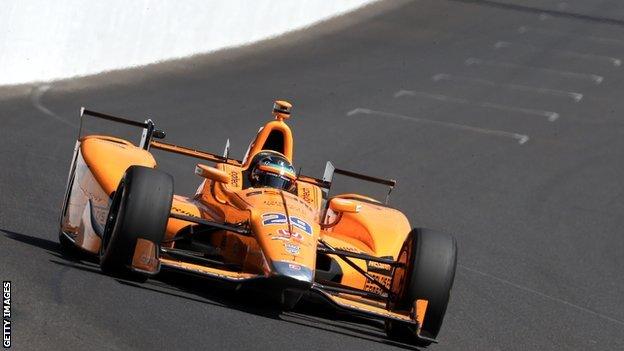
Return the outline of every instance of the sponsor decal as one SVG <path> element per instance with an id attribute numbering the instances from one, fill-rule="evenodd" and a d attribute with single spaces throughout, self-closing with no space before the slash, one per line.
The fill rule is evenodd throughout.
<path id="1" fill-rule="evenodd" d="M 195 214 L 180 208 L 173 206 L 172 205 L 172 210 L 177 213 L 191 217 L 193 217 L 197 218 L 197 216 Z"/>
<path id="2" fill-rule="evenodd" d="M 11 339 L 11 281 L 3 281 L 3 294 L 2 298 L 3 302 L 3 348 L 10 348 L 12 340 Z"/>
<path id="3" fill-rule="evenodd" d="M 389 275 L 392 275 L 392 268 L 390 265 L 378 262 L 367 261 L 367 270 L 369 273 L 372 272 Z M 392 259 L 392 256 L 385 256 L 381 258 L 387 258 Z"/>
<path id="4" fill-rule="evenodd" d="M 300 233 L 296 232 L 291 232 L 288 230 L 284 229 L 280 229 L 276 234 L 269 234 L 272 236 L 271 240 L 281 240 L 288 241 L 292 240 L 298 243 L 302 243 L 304 240 L 303 236 Z"/>
<path id="5" fill-rule="evenodd" d="M 300 247 L 297 245 L 288 242 L 284 244 L 285 250 L 289 253 L 293 255 L 298 255 L 300 251 Z"/>
<path id="6" fill-rule="evenodd" d="M 386 288 L 390 289 L 390 288 L 392 277 L 372 272 L 369 272 L 370 275 L 385 286 Z M 378 286 L 369 279 L 367 277 L 365 284 L 364 290 L 366 291 L 373 292 L 379 294 L 381 294 L 385 292 Z"/>
<path id="7" fill-rule="evenodd" d="M 239 178 L 240 180 L 239 174 L 240 173 L 235 170 L 234 170 L 230 172 L 231 178 L 230 176 L 231 180 L 230 184 L 234 187 L 238 188 L 239 186 Z"/>
<path id="8" fill-rule="evenodd" d="M 281 230 L 277 232 L 279 233 L 273 234 L 268 234 L 270 235 L 272 240 L 277 240 L 290 241 L 290 234 L 286 234 L 281 233 Z"/>
<path id="9" fill-rule="evenodd" d="M 157 265 L 157 263 L 158 261 L 154 258 L 148 255 L 144 254 L 143 253 L 140 257 L 140 262 L 144 264 L 144 265 L 151 266 Z"/>
<path id="10" fill-rule="evenodd" d="M 289 268 L 293 270 L 297 270 L 297 271 L 301 270 L 301 266 L 297 264 L 289 263 Z"/>
<path id="11" fill-rule="evenodd" d="M 302 195 L 303 200 L 307 202 L 307 203 L 311 203 L 312 202 L 310 189 L 306 187 L 307 188 L 303 188 Z"/>
<path id="12" fill-rule="evenodd" d="M 283 225 L 288 223 L 286 215 L 281 213 L 266 213 L 262 215 L 262 222 L 264 226 L 273 225 Z M 307 234 L 311 236 L 313 232 L 310 224 L 296 216 L 290 216 L 290 222 L 292 226 L 299 229 L 303 231 Z"/>
<path id="13" fill-rule="evenodd" d="M 391 284 L 392 280 L 392 267 L 389 265 L 383 263 L 367 261 L 367 272 L 378 281 L 382 283 L 386 288 L 390 289 Z M 382 294 L 384 291 L 371 280 L 367 278 L 365 284 L 364 290 L 372 292 L 379 294 Z M 393 258 L 390 256 L 385 256 L 382 258 Z"/>
<path id="14" fill-rule="evenodd" d="M 300 233 L 296 232 L 290 232 L 290 237 L 295 241 L 300 243 L 304 241 L 304 239 L 302 235 Z M 283 230 L 284 231 L 288 232 L 289 231 Z"/>
<path id="15" fill-rule="evenodd" d="M 264 200 L 263 203 L 268 206 L 283 206 L 283 202 L 274 200 Z"/>

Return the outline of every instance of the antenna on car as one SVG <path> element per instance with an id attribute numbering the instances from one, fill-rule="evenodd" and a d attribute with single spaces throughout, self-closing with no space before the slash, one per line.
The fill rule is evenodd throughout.
<path id="1" fill-rule="evenodd" d="M 302 173 L 302 167 L 300 166 L 296 175 L 296 176 L 297 181 L 300 177 Z"/>
<path id="2" fill-rule="evenodd" d="M 82 131 L 83 119 L 85 108 L 86 107 L 82 107 L 80 108 L 79 121 L 79 125 L 78 138 L 76 139 L 80 140 Z"/>
<path id="3" fill-rule="evenodd" d="M 229 158 L 230 142 L 229 137 L 226 142 L 225 148 L 224 150 L 223 157 L 227 160 Z"/>

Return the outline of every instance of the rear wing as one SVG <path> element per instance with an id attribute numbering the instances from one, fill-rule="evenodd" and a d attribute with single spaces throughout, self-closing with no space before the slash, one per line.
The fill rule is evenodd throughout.
<path id="1" fill-rule="evenodd" d="M 242 166 L 242 161 L 227 157 L 229 146 L 229 139 L 224 156 L 187 147 L 154 140 L 155 139 L 164 139 L 167 134 L 163 131 L 155 128 L 155 125 L 151 119 L 147 119 L 143 122 L 136 121 L 123 117 L 115 116 L 91 110 L 81 107 L 80 112 L 80 126 L 78 136 L 79 140 L 82 135 L 82 124 L 84 116 L 89 116 L 137 127 L 142 128 L 142 136 L 138 146 L 145 150 L 152 148 L 218 163 L 225 163 L 238 166 Z M 391 191 L 396 185 L 396 180 L 388 180 L 341 169 L 335 168 L 332 163 L 328 160 L 322 180 L 321 179 L 299 174 L 297 180 L 317 186 L 322 189 L 324 197 L 327 198 L 331 187 L 334 174 L 338 174 L 349 177 L 388 186 L 389 190 L 385 200 L 387 205 Z"/>

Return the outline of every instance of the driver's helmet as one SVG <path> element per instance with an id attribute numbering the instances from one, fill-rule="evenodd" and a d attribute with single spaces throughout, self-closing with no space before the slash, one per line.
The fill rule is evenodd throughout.
<path id="1" fill-rule="evenodd" d="M 285 156 L 277 152 L 271 151 L 263 151 L 256 154 L 250 164 L 249 179 L 251 186 L 255 188 L 264 187 L 268 187 L 291 191 L 294 189 L 296 178 L 296 173 L 294 168 Z"/>

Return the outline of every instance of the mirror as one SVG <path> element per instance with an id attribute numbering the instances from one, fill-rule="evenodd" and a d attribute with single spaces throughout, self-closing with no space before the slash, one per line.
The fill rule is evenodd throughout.
<path id="1" fill-rule="evenodd" d="M 195 174 L 205 178 L 210 179 L 216 182 L 225 183 L 227 184 L 230 183 L 230 176 L 225 172 L 216 168 L 201 164 L 197 164 L 195 170 Z"/>
<path id="2" fill-rule="evenodd" d="M 358 213 L 361 209 L 361 205 L 347 199 L 335 198 L 329 202 L 329 208 L 333 211 L 338 213 L 342 212 L 347 213 Z"/>
<path id="3" fill-rule="evenodd" d="M 164 139 L 166 137 L 166 133 L 163 131 L 158 129 L 153 131 L 152 137 L 156 139 Z"/>

